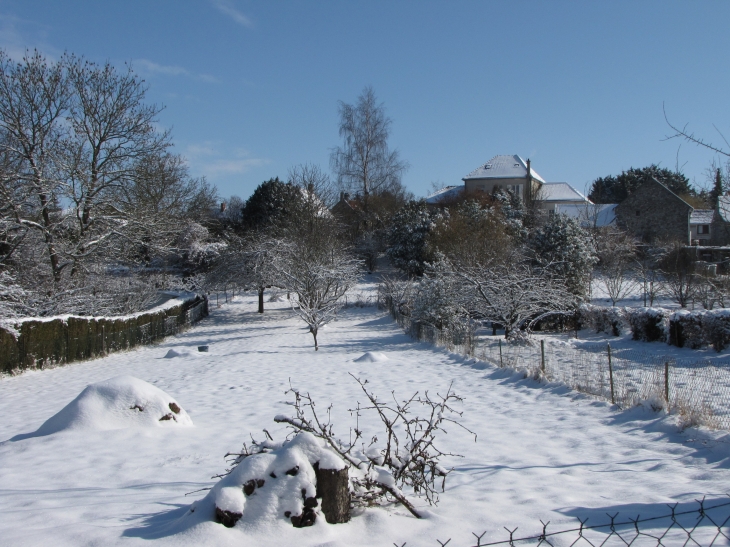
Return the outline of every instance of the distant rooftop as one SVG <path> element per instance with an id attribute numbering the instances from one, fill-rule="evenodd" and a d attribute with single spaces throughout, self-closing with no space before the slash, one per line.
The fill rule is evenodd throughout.
<path id="1" fill-rule="evenodd" d="M 584 227 L 604 227 L 614 224 L 616 219 L 615 212 L 616 204 L 609 204 L 574 203 L 569 204 L 556 204 L 555 213 L 564 214 L 577 220 Z"/>
<path id="2" fill-rule="evenodd" d="M 464 181 L 472 179 L 494 179 L 517 178 L 525 178 L 527 174 L 527 164 L 519 155 L 497 155 L 486 163 L 471 172 L 462 179 Z M 534 179 L 540 182 L 545 183 L 544 179 L 531 167 L 531 174 Z"/>
<path id="3" fill-rule="evenodd" d="M 458 186 L 447 186 L 437 191 L 426 197 L 425 202 L 431 204 L 437 204 L 446 201 L 457 199 L 461 196 L 464 188 L 461 184 Z"/>
<path id="4" fill-rule="evenodd" d="M 580 203 L 588 203 L 589 201 L 585 196 L 567 183 L 561 182 L 557 182 L 553 183 L 544 183 L 539 191 L 538 198 L 541 201 L 572 201 Z"/>
<path id="5" fill-rule="evenodd" d="M 713 219 L 714 213 L 714 209 L 696 209 L 691 212 L 690 219 L 690 224 L 700 224 L 704 225 L 711 224 Z"/>

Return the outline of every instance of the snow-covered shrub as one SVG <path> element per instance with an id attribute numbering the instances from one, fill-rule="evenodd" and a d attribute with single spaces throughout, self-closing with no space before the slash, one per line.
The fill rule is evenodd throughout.
<path id="1" fill-rule="evenodd" d="M 343 476 L 347 477 L 346 464 L 324 441 L 307 432 L 301 432 L 288 441 L 277 443 L 270 441 L 255 444 L 236 456 L 232 467 L 210 491 L 204 499 L 197 502 L 190 508 L 195 512 L 202 513 L 228 527 L 233 527 L 238 522 L 261 525 L 263 521 L 287 520 L 295 527 L 312 526 L 321 514 L 321 510 L 329 509 L 323 500 L 323 509 L 317 499 L 322 497 L 322 484 L 325 472 L 344 471 Z M 349 500 L 347 500 L 347 514 L 334 522 L 344 522 L 349 520 Z M 332 523 L 334 514 L 330 511 L 325 513 L 328 521 Z"/>
<path id="2" fill-rule="evenodd" d="M 111 430 L 133 427 L 192 426 L 192 420 L 175 399 L 160 389 L 140 379 L 130 376 L 120 376 L 108 380 L 89 385 L 72 401 L 48 420 L 37 430 L 36 435 L 49 435 L 63 430 L 80 429 Z"/>
<path id="3" fill-rule="evenodd" d="M 428 391 L 400 401 L 393 395 L 392 399 L 382 400 L 366 389 L 367 382 L 355 378 L 367 399 L 365 406 L 358 405 L 353 411 L 359 416 L 368 410 L 380 418 L 383 429 L 375 435 L 367 434 L 359 427 L 353 428 L 354 436 L 347 441 L 337 438 L 334 434 L 329 412 L 326 417 L 317 413 L 314 401 L 308 393 L 302 393 L 292 388 L 287 392 L 295 398 L 290 404 L 294 410 L 294 416 L 276 416 L 275 422 L 289 424 L 296 434 L 310 433 L 341 458 L 349 470 L 351 500 L 352 506 L 370 506 L 394 501 L 402 505 L 419 519 L 422 515 L 409 500 L 404 490 L 426 499 L 431 504 L 437 503 L 439 482 L 442 491 L 449 471 L 442 466 L 441 458 L 456 455 L 441 449 L 437 442 L 447 423 L 454 424 L 475 435 L 457 421 L 461 414 L 453 405 L 463 400 L 449 388 L 445 394 L 432 397 Z M 259 453 L 264 444 L 254 442 L 254 452 Z M 252 452 L 244 445 L 243 456 Z M 368 446 L 362 441 L 372 439 Z"/>
<path id="4" fill-rule="evenodd" d="M 702 314 L 698 312 L 691 312 L 687 310 L 681 310 L 670 315 L 669 324 L 670 344 L 680 347 L 689 347 L 693 349 L 699 349 L 705 344 L 705 338 L 703 333 Z"/>
<path id="5" fill-rule="evenodd" d="M 394 216 L 387 236 L 388 246 L 386 253 L 392 264 L 406 274 L 413 276 L 419 276 L 423 274 L 426 264 L 432 260 L 431 251 L 428 245 L 428 235 L 435 227 L 442 213 L 430 209 L 424 201 L 411 201 L 400 209 Z"/>
<path id="6" fill-rule="evenodd" d="M 416 284 L 411 281 L 406 281 L 393 277 L 387 276 L 383 276 L 381 282 L 378 286 L 378 302 L 381 308 L 388 310 L 394 318 L 401 316 L 410 316 L 412 310 Z"/>
<path id="7" fill-rule="evenodd" d="M 649 342 L 658 341 L 667 342 L 668 319 L 667 311 L 663 309 L 655 308 L 625 308 L 625 316 L 631 328 L 634 340 L 639 340 Z"/>
<path id="8" fill-rule="evenodd" d="M 449 329 L 466 315 L 466 311 L 460 303 L 461 297 L 455 278 L 450 276 L 443 276 L 436 273 L 431 276 L 424 276 L 415 287 L 415 296 L 413 302 L 412 319 L 434 327 L 439 330 Z"/>
<path id="9" fill-rule="evenodd" d="M 585 296 L 593 266 L 597 261 L 589 235 L 575 220 L 562 214 L 557 214 L 550 217 L 548 222 L 534 231 L 529 238 L 529 246 L 533 250 L 536 262 L 550 274 L 562 278 L 571 293 L 581 298 Z"/>
<path id="10" fill-rule="evenodd" d="M 593 329 L 597 333 L 603 332 L 615 336 L 619 336 L 625 332 L 628 326 L 624 309 L 619 307 L 607 307 L 585 304 L 580 306 L 579 310 L 580 324 L 585 328 Z"/>
<path id="11" fill-rule="evenodd" d="M 718 352 L 726 348 L 730 343 L 730 310 L 726 309 L 715 310 L 703 313 L 703 328 L 707 344 L 711 346 Z"/>
<path id="12" fill-rule="evenodd" d="M 704 310 L 691 312 L 687 310 L 681 310 L 673 313 L 669 319 L 669 344 L 681 347 L 689 347 L 693 349 L 698 349 L 706 346 L 710 346 L 717 351 L 721 351 L 730 345 L 730 310 L 726 309 Z"/>

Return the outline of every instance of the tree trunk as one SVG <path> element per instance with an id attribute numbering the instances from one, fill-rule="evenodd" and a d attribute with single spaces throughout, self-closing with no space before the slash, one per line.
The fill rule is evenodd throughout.
<path id="1" fill-rule="evenodd" d="M 321 508 L 326 520 L 329 524 L 344 523 L 350 521 L 350 498 L 348 474 L 348 467 L 339 470 L 327 469 L 320 469 L 317 462 L 314 467 L 317 482 L 316 489 L 316 497 L 322 499 Z"/>
<path id="2" fill-rule="evenodd" d="M 315 351 L 318 351 L 317 336 L 317 328 L 315 327 L 311 327 L 310 325 L 310 332 L 312 333 L 314 340 L 315 347 Z"/>
<path id="3" fill-rule="evenodd" d="M 264 288 L 265 287 L 261 286 L 258 289 L 258 313 L 263 314 L 264 312 Z"/>

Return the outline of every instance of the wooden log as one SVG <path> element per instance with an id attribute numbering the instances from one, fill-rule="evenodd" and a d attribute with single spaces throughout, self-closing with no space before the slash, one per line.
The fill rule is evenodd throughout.
<path id="1" fill-rule="evenodd" d="M 317 462 L 314 466 L 317 483 L 316 488 L 316 497 L 322 499 L 321 510 L 325 516 L 326 521 L 331 524 L 344 523 L 350 521 L 350 506 L 351 498 L 349 488 L 348 468 L 338 469 L 320 469 L 319 464 Z"/>

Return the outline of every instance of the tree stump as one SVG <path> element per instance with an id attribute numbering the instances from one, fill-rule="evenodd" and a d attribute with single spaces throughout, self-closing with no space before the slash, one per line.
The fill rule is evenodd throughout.
<path id="1" fill-rule="evenodd" d="M 338 469 L 320 469 L 318 461 L 313 467 L 315 472 L 317 482 L 316 489 L 316 497 L 322 499 L 321 510 L 325 516 L 326 522 L 332 524 L 349 522 L 350 518 L 350 496 L 348 474 L 348 468 Z"/>

